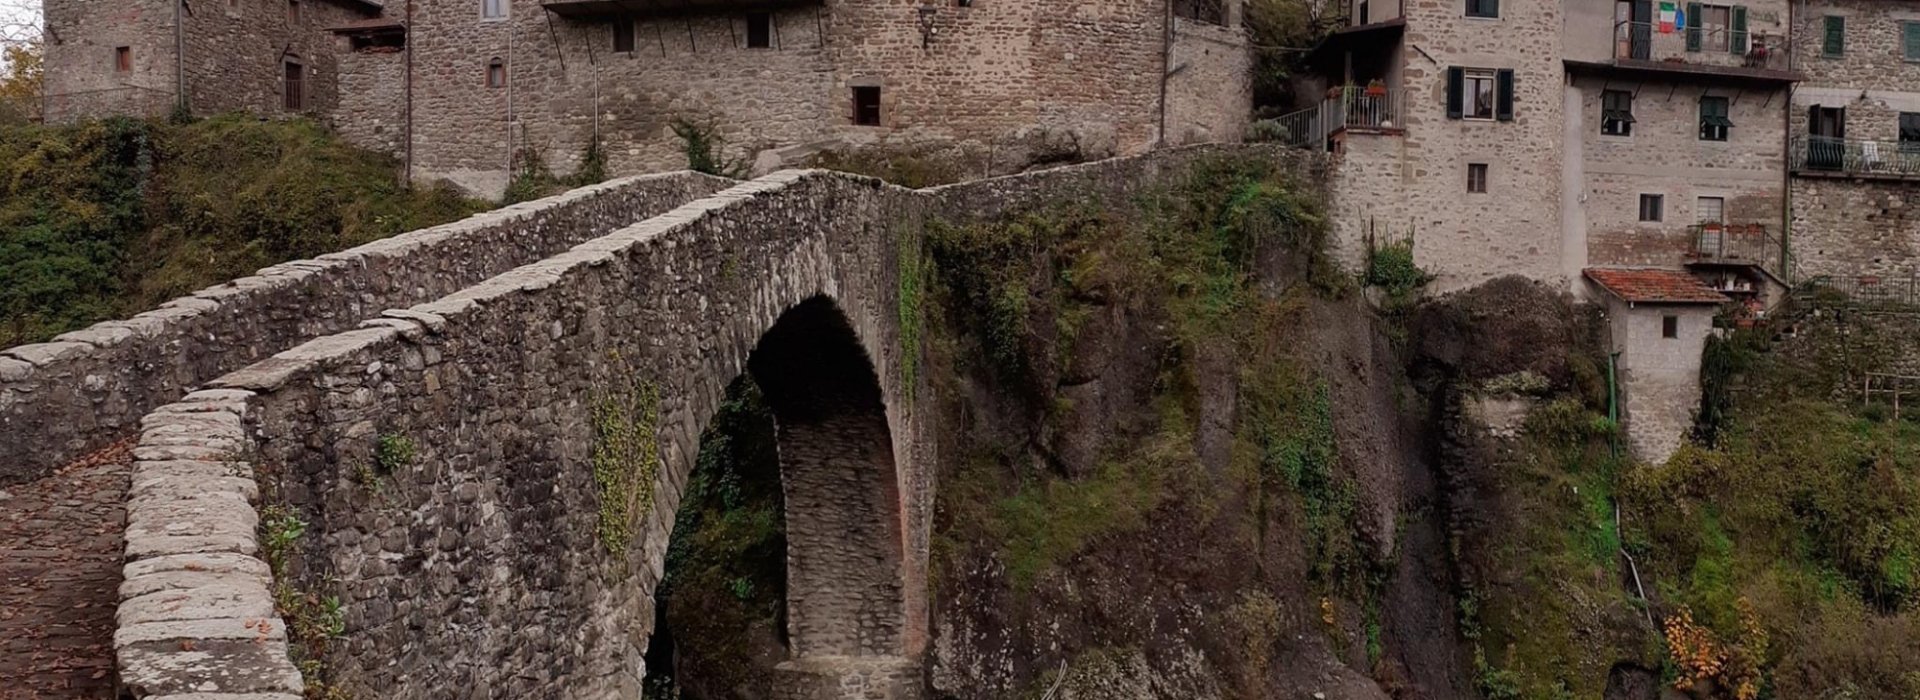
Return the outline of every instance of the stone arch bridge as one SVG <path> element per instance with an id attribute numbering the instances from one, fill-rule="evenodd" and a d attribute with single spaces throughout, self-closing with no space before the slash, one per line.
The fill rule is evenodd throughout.
<path id="1" fill-rule="evenodd" d="M 1223 150 L 1205 146 L 925 190 L 824 171 L 788 171 L 736 185 L 616 230 L 423 303 L 387 310 L 351 329 L 321 335 L 208 381 L 180 381 L 198 390 L 144 413 L 130 487 L 125 565 L 114 650 L 123 687 L 134 697 L 291 699 L 303 691 L 301 668 L 323 666 L 330 682 L 360 695 L 388 698 L 636 698 L 671 526 L 704 429 L 734 377 L 753 375 L 775 411 L 789 530 L 789 660 L 779 670 L 787 698 L 919 698 L 928 639 L 927 563 L 935 462 L 932 412 L 919 409 L 917 275 L 901 266 L 930 222 L 985 218 L 1048 203 L 1123 198 L 1184 175 L 1190 162 Z"/>

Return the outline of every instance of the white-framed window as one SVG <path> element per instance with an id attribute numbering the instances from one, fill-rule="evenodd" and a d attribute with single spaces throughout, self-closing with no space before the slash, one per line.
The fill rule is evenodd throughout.
<path id="1" fill-rule="evenodd" d="M 1463 118 L 1493 120 L 1495 113 L 1496 85 L 1494 71 L 1481 69 L 1468 69 L 1463 72 Z"/>
<path id="2" fill-rule="evenodd" d="M 1723 197 L 1715 197 L 1703 196 L 1697 198 L 1696 209 L 1698 223 L 1724 223 L 1724 213 L 1725 201 Z"/>
<path id="3" fill-rule="evenodd" d="M 1488 164 L 1482 163 L 1468 163 L 1467 168 L 1467 193 L 1487 193 Z"/>
<path id="4" fill-rule="evenodd" d="M 481 0 L 482 8 L 482 19 L 503 19 L 508 16 L 509 4 L 509 0 Z"/>

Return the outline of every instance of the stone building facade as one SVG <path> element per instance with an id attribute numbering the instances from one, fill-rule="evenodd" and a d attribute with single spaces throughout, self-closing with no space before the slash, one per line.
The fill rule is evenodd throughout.
<path id="1" fill-rule="evenodd" d="M 1338 163 L 1331 188 L 1341 256 L 1350 266 L 1363 266 L 1370 247 L 1411 240 L 1416 262 L 1437 276 L 1432 288 L 1445 293 L 1509 274 L 1562 282 L 1598 301 L 1620 299 L 1585 281 L 1596 270 L 1655 270 L 1666 280 L 1694 280 L 1696 295 L 1716 303 L 1690 302 L 1682 332 L 1694 334 L 1689 343 L 1641 343 L 1626 336 L 1616 339 L 1627 374 L 1639 377 L 1627 394 L 1628 415 L 1637 415 L 1646 458 L 1660 460 L 1680 441 L 1672 427 L 1690 422 L 1692 405 L 1672 398 L 1695 391 L 1700 345 L 1719 302 L 1758 315 L 1784 297 L 1783 234 L 1788 219 L 1786 138 L 1791 88 L 1801 77 L 1791 63 L 1792 9 L 1786 0 L 1728 4 L 1686 3 L 1678 25 L 1661 26 L 1652 3 L 1579 0 L 1461 0 L 1441 3 L 1356 0 L 1347 6 L 1351 25 L 1335 32 L 1311 56 L 1329 92 L 1299 141 L 1328 141 Z M 1630 303 L 1614 327 L 1623 334 L 1645 322 Z"/>
<path id="2" fill-rule="evenodd" d="M 422 0 L 384 8 L 372 0 L 216 0 L 213 8 L 195 7 L 181 24 L 185 61 L 175 61 L 172 3 L 149 0 L 110 15 L 98 2 L 49 0 L 52 34 L 75 38 L 49 52 L 49 93 L 130 87 L 132 95 L 163 97 L 177 90 L 195 114 L 244 109 L 266 114 L 307 113 L 326 119 L 351 140 L 403 156 L 416 179 L 447 178 L 481 195 L 498 195 L 514 172 L 535 162 L 561 174 L 576 168 L 596 143 L 615 174 L 685 167 L 687 160 L 675 123 L 708 126 L 724 140 L 724 157 L 768 171 L 825 149 L 874 145 L 959 148 L 985 172 L 1011 171 L 1032 163 L 1139 152 L 1155 145 L 1240 140 L 1251 105 L 1251 63 L 1239 0 L 1116 0 L 1109 2 L 966 0 L 921 3 L 880 0 L 621 2 L 599 0 Z M 115 73 L 111 47 L 133 43 L 134 70 Z M 49 110 L 51 120 L 89 116 L 102 110 Z M 299 100 L 289 94 L 290 65 L 299 65 Z"/>
<path id="3" fill-rule="evenodd" d="M 1920 177 L 1920 8 L 1886 0 L 1813 0 L 1799 7 L 1794 29 L 1796 42 L 1805 48 L 1800 66 L 1808 79 L 1794 92 L 1788 127 L 1794 258 L 1802 277 L 1828 277 L 1849 288 L 1898 287 L 1909 290 L 1920 271 L 1920 218 L 1910 213 L 1916 202 L 1915 178 Z"/>
<path id="4" fill-rule="evenodd" d="M 47 32 L 44 117 L 53 122 L 117 114 L 160 115 L 182 105 L 202 114 L 241 110 L 270 114 L 287 113 L 322 115 L 334 111 L 340 77 L 334 39 L 325 29 L 379 14 L 381 5 L 376 0 L 216 0 L 198 5 L 159 0 L 113 3 L 54 0 L 45 4 Z"/>

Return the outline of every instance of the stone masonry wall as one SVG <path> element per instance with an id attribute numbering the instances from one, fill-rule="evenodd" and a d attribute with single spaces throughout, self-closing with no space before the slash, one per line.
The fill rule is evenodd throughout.
<path id="1" fill-rule="evenodd" d="M 244 110 L 263 115 L 298 114 L 316 115 L 330 112 L 336 104 L 339 70 L 335 60 L 334 43 L 339 40 L 324 29 L 379 14 L 378 8 L 353 0 L 213 0 L 192 5 L 185 24 L 187 101 L 197 116 Z M 285 61 L 299 62 L 303 70 L 304 109 L 284 109 Z"/>
<path id="2" fill-rule="evenodd" d="M 1185 177 L 1191 163 L 1222 153 L 1272 154 L 1272 149 L 1182 149 L 915 192 L 843 174 L 789 171 L 747 183 L 443 298 L 280 353 L 150 415 L 135 466 L 136 491 L 153 494 L 130 503 L 129 572 L 119 655 L 123 677 L 138 696 L 191 686 L 205 692 L 299 693 L 279 622 L 259 613 L 269 601 L 255 528 L 260 498 L 289 507 L 307 524 L 285 584 L 342 600 L 347 628 L 326 657 L 333 683 L 387 697 L 635 697 L 669 533 L 702 430 L 763 334 L 797 302 L 825 297 L 840 311 L 872 364 L 883 402 L 899 511 L 837 524 L 836 536 L 899 526 L 901 618 L 857 618 L 864 629 L 899 631 L 864 635 L 853 658 L 806 656 L 783 666 L 804 698 L 871 682 L 874 693 L 919 683 L 910 664 L 927 646 L 925 589 L 932 502 L 930 435 L 903 382 L 899 292 L 897 258 L 902 236 L 915 236 L 930 217 L 953 219 L 1094 197 L 1115 199 Z M 604 402 L 631 392 L 657 397 L 657 420 L 640 420 L 642 434 L 657 438 L 658 468 L 639 468 L 642 497 L 630 520 L 632 539 L 610 553 L 605 538 L 595 432 L 609 424 Z M 417 446 L 413 459 L 385 474 L 375 469 L 374 447 L 386 435 Z M 807 492 L 790 497 L 790 509 L 830 507 L 839 494 Z M 196 600 L 156 621 L 141 616 L 163 601 Z M 221 568 L 188 576 L 187 563 L 211 557 Z M 819 601 L 795 599 L 789 609 L 832 612 Z M 231 470 L 233 455 L 245 455 L 254 470 Z"/>
<path id="3" fill-rule="evenodd" d="M 1405 7 L 1407 27 L 1403 42 L 1420 50 L 1404 52 L 1403 79 L 1406 131 L 1403 156 L 1408 162 L 1400 193 L 1382 193 L 1381 210 L 1399 212 L 1395 217 L 1377 216 L 1358 202 L 1347 211 L 1374 219 L 1382 229 L 1414 231 L 1416 261 L 1437 276 L 1431 291 L 1443 292 L 1471 286 L 1496 276 L 1516 273 L 1540 280 L 1561 279 L 1561 168 L 1564 113 L 1559 0 L 1502 2 L 1498 19 L 1464 17 L 1464 4 L 1456 2 L 1408 2 Z M 1514 118 L 1511 122 L 1448 119 L 1446 112 L 1447 67 L 1514 70 L 1515 74 Z M 1488 163 L 1488 197 L 1465 197 L 1468 163 Z"/>
<path id="4" fill-rule="evenodd" d="M 917 4 L 874 0 L 830 0 L 824 7 L 774 11 L 772 48 L 745 48 L 745 15 L 730 12 L 636 20 L 633 52 L 614 53 L 611 21 L 548 16 L 533 2 L 518 0 L 505 20 L 482 19 L 473 3 L 426 3 L 417 8 L 409 47 L 415 54 L 416 163 L 421 177 L 445 177 L 484 195 L 501 190 L 520 149 L 536 151 L 555 172 L 570 172 L 597 132 L 615 173 L 681 166 L 686 155 L 668 127 L 677 118 L 714 124 L 729 141 L 727 155 L 753 162 L 757 151 L 879 144 L 973 143 L 1010 161 L 1035 151 L 1037 143 L 1073 148 L 1087 158 L 1138 152 L 1159 141 L 1161 78 L 1169 36 L 1161 0 L 998 2 L 938 7 L 932 39 L 921 36 Z M 1230 139 L 1240 132 L 1250 103 L 1244 30 L 1182 23 L 1174 35 L 1174 51 L 1188 67 L 1169 81 L 1168 140 Z M 855 86 L 881 88 L 881 125 L 857 126 L 851 122 Z M 495 57 L 508 64 L 509 86 L 487 87 L 485 68 Z"/>
<path id="5" fill-rule="evenodd" d="M 1785 160 L 1780 130 L 1787 101 L 1785 91 L 1737 90 L 1705 84 L 1623 84 L 1590 77 L 1578 77 L 1566 89 L 1577 92 L 1581 111 L 1568 117 L 1582 137 L 1580 171 L 1583 175 L 1581 208 L 1586 225 L 1587 265 L 1678 267 L 1694 245 L 1689 227 L 1701 221 L 1699 203 L 1702 196 L 1722 198 L 1725 224 L 1761 224 L 1778 239 L 1784 207 Z M 1632 104 L 1635 122 L 1627 137 L 1600 133 L 1602 92 L 1608 88 L 1637 92 Z M 1724 96 L 1729 102 L 1729 119 L 1733 124 L 1725 141 L 1700 140 L 1699 112 L 1702 95 Z M 1642 193 L 1663 196 L 1663 216 L 1659 222 L 1639 221 L 1639 200 Z"/>
<path id="6" fill-rule="evenodd" d="M 1812 178 L 1795 178 L 1792 182 L 1792 235 L 1795 272 L 1800 279 L 1824 275 L 1843 277 L 1875 275 L 1885 278 L 1904 280 L 1920 275 L 1920 199 L 1916 199 L 1914 185 L 1906 182 Z"/>
<path id="7" fill-rule="evenodd" d="M 328 116 L 328 122 L 343 139 L 363 147 L 388 153 L 404 154 L 406 132 L 405 85 L 406 54 L 404 50 L 393 52 L 356 51 L 346 47 L 336 48 L 339 77 L 338 100 L 335 108 Z"/>
<path id="8" fill-rule="evenodd" d="M 311 260 L 289 262 L 264 269 L 259 274 L 200 291 L 124 320 L 108 321 L 40 343 L 0 350 L 0 431 L 11 438 L 0 443 L 0 485 L 37 478 L 78 455 L 122 437 L 147 410 L 172 401 L 199 384 L 310 338 L 347 329 L 382 309 L 436 297 L 722 188 L 728 181 L 690 172 L 619 180 L 405 234 Z"/>
<path id="9" fill-rule="evenodd" d="M 1662 463 L 1686 441 L 1700 402 L 1699 377 L 1702 353 L 1717 310 L 1713 305 L 1631 305 L 1597 290 L 1594 296 L 1605 299 L 1609 324 L 1610 350 L 1621 353 L 1621 381 L 1624 425 L 1634 456 L 1650 463 Z M 1664 316 L 1676 316 L 1678 330 L 1676 338 L 1663 337 Z"/>
<path id="10" fill-rule="evenodd" d="M 175 71 L 172 4 L 161 0 L 136 0 L 112 3 L 84 0 L 48 0 L 44 5 L 46 29 L 44 92 L 45 118 L 52 123 L 119 114 L 150 116 L 165 114 L 175 101 Z M 128 71 L 117 71 L 115 48 L 128 47 L 130 63 Z"/>

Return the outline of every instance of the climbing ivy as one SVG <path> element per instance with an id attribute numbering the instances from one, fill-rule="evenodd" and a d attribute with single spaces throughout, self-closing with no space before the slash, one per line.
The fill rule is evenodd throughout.
<path id="1" fill-rule="evenodd" d="M 900 353 L 900 364 L 904 388 L 909 401 L 915 396 L 924 327 L 925 283 L 926 262 L 922 250 L 921 236 L 916 232 L 908 233 L 904 225 L 895 228 L 902 231 L 898 245 L 898 310 Z"/>
<path id="2" fill-rule="evenodd" d="M 592 463 L 600 504 L 597 533 L 600 540 L 612 552 L 622 551 L 631 540 L 633 522 L 652 507 L 655 485 L 661 466 L 658 442 L 659 399 L 657 387 L 629 370 L 618 354 L 614 354 L 615 387 L 596 399 L 593 412 L 594 432 Z"/>

